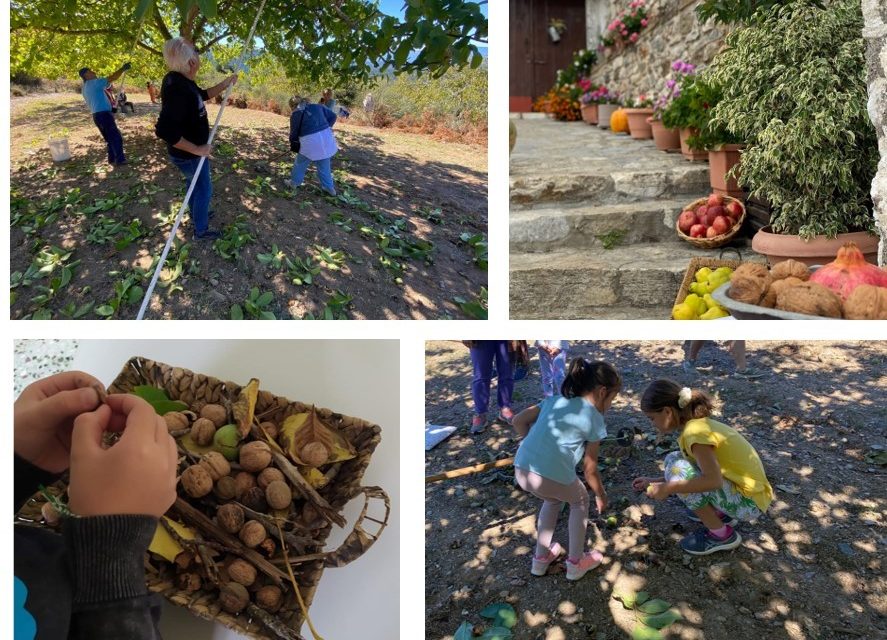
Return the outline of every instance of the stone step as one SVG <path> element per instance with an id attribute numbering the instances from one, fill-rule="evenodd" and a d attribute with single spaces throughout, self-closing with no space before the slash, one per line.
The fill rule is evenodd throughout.
<path id="1" fill-rule="evenodd" d="M 616 135 L 581 122 L 567 123 L 548 120 L 514 120 L 518 133 L 517 141 L 510 161 L 510 200 L 513 208 L 549 203 L 580 202 L 586 205 L 601 205 L 649 201 L 655 199 L 692 199 L 710 193 L 709 171 L 707 162 L 689 162 L 679 154 L 658 152 L 651 140 L 635 140 L 625 135 Z"/>
<path id="2" fill-rule="evenodd" d="M 510 248 L 511 252 L 546 252 L 566 248 L 603 248 L 607 244 L 621 245 L 675 240 L 676 233 L 674 225 L 683 207 L 695 198 L 689 197 L 681 200 L 662 200 L 616 205 L 541 207 L 523 210 L 512 210 L 509 223 Z"/>
<path id="3" fill-rule="evenodd" d="M 648 318 L 666 319 L 671 315 L 660 311 L 673 305 L 689 262 L 692 257 L 719 257 L 721 250 L 701 250 L 682 242 L 661 242 L 608 249 L 594 248 L 590 250 L 567 249 L 546 253 L 513 253 L 510 257 L 510 319 L 593 319 L 605 317 L 610 308 L 621 314 L 634 308 L 637 319 Z M 750 248 L 739 247 L 744 260 L 765 261 L 764 257 L 753 253 Z M 736 259 L 736 252 L 724 251 L 724 258 Z"/>
<path id="4" fill-rule="evenodd" d="M 580 317 L 581 319 L 596 320 L 613 320 L 617 321 L 628 320 L 669 320 L 672 312 L 672 305 L 659 306 L 642 308 L 624 307 L 602 307 L 589 310 L 588 314 Z M 539 309 L 535 314 L 516 316 L 512 310 L 511 319 L 532 320 L 546 320 L 557 319 L 545 310 Z"/>

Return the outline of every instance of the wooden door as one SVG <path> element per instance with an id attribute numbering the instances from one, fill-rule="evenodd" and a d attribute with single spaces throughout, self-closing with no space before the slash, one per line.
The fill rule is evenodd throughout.
<path id="1" fill-rule="evenodd" d="M 586 47 L 585 20 L 585 3 L 581 0 L 510 0 L 510 111 L 529 111 L 533 100 L 546 92 L 554 85 L 557 70 L 565 67 L 572 61 L 573 53 Z M 567 28 L 557 43 L 552 42 L 547 29 L 552 19 L 563 21 Z"/>

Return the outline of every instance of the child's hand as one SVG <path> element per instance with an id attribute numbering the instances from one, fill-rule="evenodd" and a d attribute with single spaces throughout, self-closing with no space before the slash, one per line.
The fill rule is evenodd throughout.
<path id="1" fill-rule="evenodd" d="M 607 509 L 608 503 L 606 495 L 602 497 L 600 496 L 596 496 L 595 499 L 596 504 L 599 514 L 601 514 Z"/>
<path id="2" fill-rule="evenodd" d="M 161 517 L 176 499 L 177 448 L 174 439 L 170 436 L 165 422 L 146 401 L 132 395 L 110 395 L 103 406 L 76 419 L 72 436 L 69 505 L 74 514 L 84 516 L 123 514 L 139 514 Z M 122 435 L 117 443 L 107 449 L 103 448 L 102 438 L 105 431 L 122 431 Z"/>
<path id="3" fill-rule="evenodd" d="M 100 403 L 99 394 L 92 386 L 105 387 L 99 380 L 83 372 L 73 371 L 51 376 L 33 383 L 24 390 L 14 404 L 14 452 L 35 466 L 52 473 L 61 473 L 69 467 L 71 447 L 71 435 L 75 418 L 82 413 L 94 410 Z"/>
<path id="4" fill-rule="evenodd" d="M 551 347 L 549 350 L 549 355 L 553 358 L 558 356 L 561 352 L 561 350 L 557 348 Z"/>
<path id="5" fill-rule="evenodd" d="M 668 498 L 670 494 L 667 483 L 661 482 L 653 482 L 648 485 L 646 492 L 647 496 L 655 500 L 664 500 Z"/>
<path id="6" fill-rule="evenodd" d="M 636 491 L 645 491 L 650 484 L 656 480 L 646 477 L 640 477 L 633 480 L 632 484 L 632 488 Z"/>

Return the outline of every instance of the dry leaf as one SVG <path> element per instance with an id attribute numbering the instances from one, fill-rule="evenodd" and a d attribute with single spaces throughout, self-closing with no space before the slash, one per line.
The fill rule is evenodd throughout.
<path id="1" fill-rule="evenodd" d="M 350 443 L 336 431 L 322 422 L 315 409 L 312 405 L 311 412 L 292 415 L 285 420 L 281 429 L 280 440 L 291 459 L 299 465 L 308 466 L 302 458 L 302 448 L 311 443 L 322 443 L 330 455 L 324 464 L 329 464 L 351 459 L 356 456 L 356 452 Z"/>
<path id="2" fill-rule="evenodd" d="M 213 442 L 205 446 L 199 445 L 192 439 L 190 432 L 177 439 L 178 444 L 188 451 L 198 455 L 202 455 L 215 450 Z"/>
<path id="3" fill-rule="evenodd" d="M 151 552 L 161 556 L 171 562 L 175 561 L 176 556 L 184 550 L 178 542 L 170 534 L 162 524 L 158 522 L 152 541 L 148 549 Z M 195 538 L 195 533 L 187 527 L 176 522 L 165 516 L 163 516 L 164 521 L 184 539 L 190 540 Z"/>
<path id="4" fill-rule="evenodd" d="M 300 467 L 299 471 L 310 485 L 316 489 L 324 487 L 328 483 L 328 479 L 325 476 L 319 469 L 311 467 Z"/>
<path id="5" fill-rule="evenodd" d="M 238 425 L 238 430 L 242 440 L 249 434 L 253 420 L 254 414 L 259 388 L 259 379 L 252 378 L 247 386 L 243 387 L 236 402 L 232 406 L 232 413 Z"/>

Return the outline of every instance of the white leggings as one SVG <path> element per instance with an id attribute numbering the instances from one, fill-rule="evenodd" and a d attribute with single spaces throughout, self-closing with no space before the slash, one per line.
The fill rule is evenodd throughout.
<path id="1" fill-rule="evenodd" d="M 537 534 L 536 557 L 543 557 L 547 555 L 551 546 L 554 532 L 562 505 L 566 502 L 571 506 L 568 525 L 569 537 L 568 553 L 570 558 L 577 559 L 583 555 L 589 508 L 589 493 L 582 481 L 577 478 L 572 484 L 566 485 L 543 477 L 536 473 L 515 467 L 515 477 L 519 485 L 526 491 L 543 500 L 543 504 L 540 510 L 537 523 Z"/>

